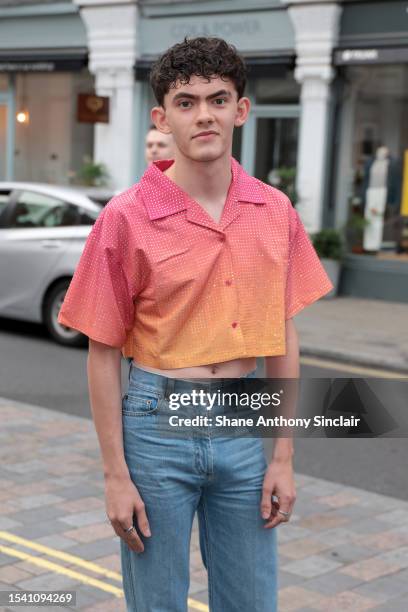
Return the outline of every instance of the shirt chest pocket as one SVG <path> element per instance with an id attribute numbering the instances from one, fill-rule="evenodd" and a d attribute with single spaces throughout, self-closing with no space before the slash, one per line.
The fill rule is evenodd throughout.
<path id="1" fill-rule="evenodd" d="M 122 397 L 122 414 L 129 416 L 148 416 L 156 413 L 157 412 L 160 399 L 160 394 L 151 390 L 140 387 L 133 387 Z"/>

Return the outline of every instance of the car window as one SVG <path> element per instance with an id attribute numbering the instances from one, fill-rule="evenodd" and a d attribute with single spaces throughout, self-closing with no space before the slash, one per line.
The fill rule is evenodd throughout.
<path id="1" fill-rule="evenodd" d="M 5 209 L 9 202 L 11 192 L 8 190 L 0 190 L 0 215 Z"/>
<path id="2" fill-rule="evenodd" d="M 93 211 L 88 209 L 80 208 L 79 209 L 79 224 L 82 225 L 93 225 L 95 222 L 99 214 L 99 211 Z"/>
<path id="3" fill-rule="evenodd" d="M 27 191 L 22 191 L 19 196 L 11 218 L 9 222 L 9 226 L 18 228 L 39 227 L 57 227 L 74 225 L 78 225 L 78 214 L 75 206 L 68 204 L 61 200 L 50 196 L 35 192 Z"/>

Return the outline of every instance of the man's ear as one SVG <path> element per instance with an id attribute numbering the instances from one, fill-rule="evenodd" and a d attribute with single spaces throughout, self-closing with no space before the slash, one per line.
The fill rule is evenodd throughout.
<path id="1" fill-rule="evenodd" d="M 234 123 L 235 127 L 239 127 L 243 125 L 246 121 L 250 110 L 251 104 L 249 98 L 245 97 L 241 97 L 238 101 L 237 106 L 237 111 L 235 121 Z"/>
<path id="2" fill-rule="evenodd" d="M 151 119 L 154 124 L 159 131 L 166 134 L 172 134 L 171 130 L 167 122 L 166 114 L 165 110 L 163 106 L 154 106 L 151 111 Z"/>

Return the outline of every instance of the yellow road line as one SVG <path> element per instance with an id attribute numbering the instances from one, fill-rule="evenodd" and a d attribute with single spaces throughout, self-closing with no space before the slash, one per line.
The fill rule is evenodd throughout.
<path id="1" fill-rule="evenodd" d="M 107 569 L 97 564 L 82 559 L 82 558 L 63 552 L 4 531 L 0 531 L 0 539 L 24 546 L 31 549 L 73 564 L 117 581 L 122 582 L 122 576 L 118 573 Z M 64 567 L 60 565 L 15 549 L 0 544 L 0 551 L 7 555 L 16 557 L 33 564 L 67 576 L 110 593 L 118 597 L 124 597 L 123 590 L 102 581 Z M 207 605 L 192 598 L 188 598 L 188 606 L 193 609 L 203 612 L 208 612 L 209 609 Z"/>
<path id="2" fill-rule="evenodd" d="M 117 587 L 69 569 L 55 563 L 51 562 L 46 559 L 40 558 L 18 550 L 6 546 L 0 545 L 0 552 L 26 561 L 32 564 L 69 577 L 85 584 L 90 585 L 110 593 L 119 598 L 124 596 L 123 590 Z"/>
<path id="3" fill-rule="evenodd" d="M 369 376 L 381 378 L 396 379 L 408 379 L 407 373 L 392 372 L 384 369 L 350 365 L 343 362 L 338 362 L 312 357 L 301 357 L 300 362 L 305 365 L 309 365 L 319 367 L 326 369 L 334 369 L 346 372 L 350 372 L 360 374 L 363 376 Z"/>
<path id="4" fill-rule="evenodd" d="M 62 551 L 57 550 L 21 537 L 4 531 L 0 531 L 0 539 L 6 540 L 15 544 L 19 544 L 26 547 L 49 556 L 54 557 L 60 560 L 65 561 L 106 577 L 117 581 L 122 582 L 122 577 L 119 573 L 112 571 L 92 562 L 87 561 L 81 558 Z"/>
<path id="5" fill-rule="evenodd" d="M 209 610 L 208 606 L 205 604 L 196 600 L 190 598 L 189 597 L 187 602 L 189 607 L 195 609 L 193 610 L 198 610 L 204 612 L 208 612 Z"/>

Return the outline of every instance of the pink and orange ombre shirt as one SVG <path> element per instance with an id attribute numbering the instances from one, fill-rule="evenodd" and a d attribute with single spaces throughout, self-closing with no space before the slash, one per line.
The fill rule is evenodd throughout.
<path id="1" fill-rule="evenodd" d="M 121 349 L 124 356 L 131 356 L 140 364 L 161 369 L 189 367 L 253 356 L 285 355 L 285 321 L 328 292 L 332 287 L 296 211 L 282 192 L 252 177 L 232 158 L 232 180 L 219 224 L 205 210 L 162 172 L 174 162 L 168 161 L 156 162 L 148 168 L 140 182 L 112 199 L 101 213 L 91 231 L 58 317 L 60 323 L 78 330 L 95 340 Z"/>

